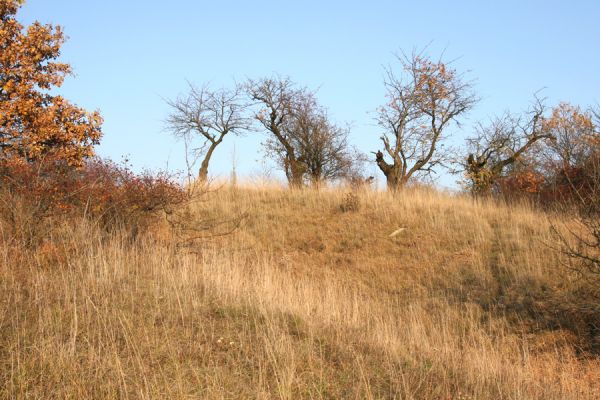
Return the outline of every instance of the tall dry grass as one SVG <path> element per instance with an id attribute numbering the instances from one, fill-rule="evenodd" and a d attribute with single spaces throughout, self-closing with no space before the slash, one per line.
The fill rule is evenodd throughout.
<path id="1" fill-rule="evenodd" d="M 48 241 L 35 249 L 17 248 L 4 237 L 0 253 L 0 398 L 280 398 L 510 399 L 600 399 L 600 367 L 589 319 L 579 319 L 578 300 L 585 286 L 561 266 L 560 255 L 552 249 L 551 217 L 523 206 L 511 207 L 417 189 L 397 195 L 366 191 L 357 193 L 357 207 L 342 207 L 346 200 L 344 190 L 290 191 L 266 185 L 220 189 L 189 210 L 190 218 L 224 220 L 245 214 L 245 222 L 235 233 L 181 248 L 165 225 L 133 239 L 125 233 L 108 236 L 85 220 L 59 224 Z M 392 238 L 389 234 L 401 227 L 406 229 Z"/>

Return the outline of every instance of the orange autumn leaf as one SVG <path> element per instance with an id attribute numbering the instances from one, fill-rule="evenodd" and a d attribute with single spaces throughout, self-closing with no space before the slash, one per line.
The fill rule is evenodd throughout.
<path id="1" fill-rule="evenodd" d="M 71 73 L 70 65 L 56 61 L 60 54 L 60 49 L 65 40 L 62 30 L 59 26 L 45 25 L 35 22 L 26 28 L 17 21 L 15 16 L 23 1 L 15 0 L 0 0 L 0 93 L 0 158 L 15 157 L 30 161 L 36 160 L 50 153 L 54 156 L 66 161 L 71 165 L 80 165 L 84 159 L 93 155 L 93 145 L 100 143 L 102 119 L 98 112 L 89 112 L 72 104 L 62 97 L 50 94 L 48 90 L 61 86 L 66 75 Z"/>

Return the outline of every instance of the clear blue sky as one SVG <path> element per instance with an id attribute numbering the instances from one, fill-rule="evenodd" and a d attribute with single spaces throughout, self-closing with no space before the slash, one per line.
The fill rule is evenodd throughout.
<path id="1" fill-rule="evenodd" d="M 60 92 L 80 106 L 100 110 L 105 120 L 103 141 L 98 151 L 102 155 L 117 159 L 127 154 L 136 168 L 158 168 L 183 169 L 182 148 L 164 130 L 163 121 L 170 111 L 162 98 L 173 98 L 186 90 L 186 79 L 196 83 L 212 82 L 214 86 L 227 85 L 232 81 L 278 73 L 290 76 L 300 84 L 319 89 L 319 98 L 337 122 L 352 124 L 352 142 L 366 152 L 379 148 L 379 131 L 370 114 L 383 100 L 382 66 L 393 62 L 393 52 L 429 46 L 429 54 L 436 56 L 444 49 L 448 59 L 459 58 L 453 65 L 476 79 L 476 89 L 482 99 L 460 132 L 455 130 L 457 139 L 469 132 L 469 124 L 508 109 L 517 111 L 526 107 L 535 91 L 545 87 L 544 94 L 552 104 L 562 100 L 585 106 L 600 102 L 600 1 L 325 1 L 272 1 L 114 0 L 92 1 L 70 0 L 27 0 L 19 19 L 26 24 L 34 20 L 62 25 L 69 39 L 63 48 L 62 60 L 71 63 L 77 76 L 68 79 Z M 254 134 L 241 139 L 229 137 L 213 158 L 211 174 L 223 177 L 230 174 L 233 144 L 237 145 L 238 171 L 247 176 L 261 171 L 260 135 Z M 440 183 L 449 186 L 454 178 L 444 177 Z"/>

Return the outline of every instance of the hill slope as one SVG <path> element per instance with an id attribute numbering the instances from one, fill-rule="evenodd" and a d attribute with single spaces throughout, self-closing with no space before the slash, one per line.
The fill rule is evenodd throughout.
<path id="1" fill-rule="evenodd" d="M 0 273 L 0 397 L 7 398 L 253 398 L 542 399 L 600 399 L 600 363 L 597 357 L 597 312 L 586 312 L 585 287 L 561 267 L 560 255 L 552 249 L 551 217 L 523 207 L 512 208 L 429 191 L 411 190 L 394 197 L 386 193 L 364 192 L 349 196 L 345 191 L 293 192 L 277 188 L 255 187 L 217 190 L 188 210 L 189 221 L 228 221 L 244 214 L 241 226 L 231 234 L 185 244 L 163 226 L 135 240 L 117 234 L 108 238 L 87 223 L 64 224 L 45 248 L 37 249 L 28 263 L 21 263 L 4 240 Z"/>

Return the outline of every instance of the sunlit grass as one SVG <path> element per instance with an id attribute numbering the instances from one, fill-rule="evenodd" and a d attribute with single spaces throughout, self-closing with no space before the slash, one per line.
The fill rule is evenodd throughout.
<path id="1" fill-rule="evenodd" d="M 556 306 L 569 299 L 577 284 L 560 266 L 559 257 L 549 246 L 551 217 L 523 206 L 514 208 L 426 190 L 412 190 L 396 196 L 372 191 L 358 192 L 359 209 L 343 212 L 345 190 L 289 191 L 272 185 L 240 186 L 234 189 L 224 186 L 193 206 L 192 215 L 221 219 L 247 215 L 241 227 L 231 235 L 210 239 L 195 247 L 176 248 L 167 225 L 160 226 L 133 242 L 123 234 L 105 238 L 95 227 L 82 223 L 65 226 L 50 248 L 29 263 L 18 263 L 7 243 L 0 249 L 0 396 L 4 398 L 300 398 L 493 399 L 588 399 L 599 398 L 600 364 L 585 344 L 590 340 L 569 315 L 555 315 Z M 68 247 L 68 258 L 51 255 Z M 390 238 L 397 228 L 407 229 Z"/>

